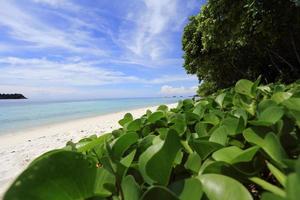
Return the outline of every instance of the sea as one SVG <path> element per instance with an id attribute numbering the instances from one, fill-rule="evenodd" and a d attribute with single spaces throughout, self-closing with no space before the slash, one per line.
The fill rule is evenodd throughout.
<path id="1" fill-rule="evenodd" d="M 25 99 L 19 100 L 0 100 L 0 134 L 15 132 L 22 130 L 59 122 L 83 118 L 90 117 L 122 111 L 150 106 L 154 106 L 162 104 L 168 104 L 177 102 L 180 98 L 121 98 L 117 99 L 108 99 L 65 101 L 41 101 Z"/>

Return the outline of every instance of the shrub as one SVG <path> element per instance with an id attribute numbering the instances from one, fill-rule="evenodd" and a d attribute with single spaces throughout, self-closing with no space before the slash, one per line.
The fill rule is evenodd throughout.
<path id="1" fill-rule="evenodd" d="M 300 194 L 299 186 L 300 182 L 299 138 L 300 114 L 300 86 L 298 82 L 288 85 L 278 83 L 269 85 L 259 85 L 259 80 L 253 82 L 246 80 L 241 80 L 236 83 L 235 87 L 221 91 L 195 102 L 189 98 L 179 102 L 177 108 L 171 109 L 164 105 L 160 106 L 155 112 L 148 111 L 141 118 L 135 119 L 128 113 L 119 122 L 122 128 L 100 136 L 93 136 L 83 139 L 77 143 L 69 142 L 66 147 L 46 153 L 35 160 L 16 180 L 5 194 L 4 200 L 19 199 L 67 200 L 82 199 L 92 199 L 161 200 L 197 200 L 201 199 L 222 200 L 281 199 L 297 200 Z"/>
<path id="2" fill-rule="evenodd" d="M 182 42 L 182 48 L 184 52 L 184 67 L 187 73 L 198 75 L 200 81 L 210 82 L 219 89 L 231 87 L 240 79 L 256 80 L 257 76 L 262 75 L 262 82 L 269 83 L 279 81 L 290 83 L 300 78 L 300 73 L 299 69 L 300 63 L 300 0 L 207 0 L 197 15 L 190 17 L 190 22 L 185 26 Z"/>

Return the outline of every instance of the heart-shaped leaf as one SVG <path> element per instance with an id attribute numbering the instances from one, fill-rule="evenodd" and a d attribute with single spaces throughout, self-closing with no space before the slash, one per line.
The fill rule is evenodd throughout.
<path id="1" fill-rule="evenodd" d="M 208 156 L 215 151 L 223 147 L 223 146 L 217 143 L 206 141 L 198 140 L 194 140 L 190 142 L 190 147 L 191 145 L 192 149 L 198 153 L 202 160 L 205 160 L 207 157 Z"/>
<path id="2" fill-rule="evenodd" d="M 7 200 L 15 199 L 16 200 L 33 199 L 54 200 L 52 199 L 63 200 L 71 200 L 86 199 L 94 197 L 107 197 L 111 195 L 111 192 L 106 189 L 105 185 L 110 184 L 114 185 L 114 176 L 103 168 L 97 168 L 95 161 L 91 158 L 85 156 L 80 153 L 62 150 L 55 150 L 42 156 L 25 170 L 15 181 L 12 186 L 5 195 L 4 199 Z"/>
<path id="3" fill-rule="evenodd" d="M 279 121 L 282 117 L 284 113 L 283 109 L 281 107 L 277 106 L 271 106 L 269 107 L 268 107 L 259 114 L 258 119 L 257 121 L 253 121 L 250 123 L 254 125 L 265 126 L 269 126 L 274 124 Z"/>
<path id="4" fill-rule="evenodd" d="M 178 181 L 170 185 L 169 187 L 177 196 L 180 200 L 200 200 L 203 194 L 201 183 L 199 180 L 199 179 L 194 178 L 191 178 L 180 181 Z"/>
<path id="5" fill-rule="evenodd" d="M 141 196 L 141 191 L 140 187 L 136 182 L 133 176 L 129 175 L 125 177 L 122 180 L 121 186 L 122 188 L 124 199 L 125 200 L 139 200 L 140 194 Z"/>
<path id="6" fill-rule="evenodd" d="M 254 84 L 254 83 L 248 80 L 242 79 L 243 80 L 239 80 L 236 84 L 235 87 L 235 91 L 238 93 L 243 94 L 248 96 L 253 97 L 252 91 L 252 87 Z"/>
<path id="7" fill-rule="evenodd" d="M 153 146 L 149 148 L 140 156 L 139 163 L 139 168 L 146 181 L 150 183 L 157 183 L 163 185 L 167 185 L 173 165 L 173 163 L 176 157 L 177 153 L 181 147 L 180 139 L 178 135 L 175 131 L 171 130 L 168 133 L 166 138 L 162 145 L 160 144 Z"/>
<path id="8" fill-rule="evenodd" d="M 184 166 L 185 166 L 185 168 L 190 170 L 195 173 L 198 173 L 200 169 L 201 165 L 201 158 L 196 152 L 192 152 L 194 153 L 189 154 L 188 158 Z"/>
<path id="9" fill-rule="evenodd" d="M 269 133 L 264 137 L 266 138 L 262 138 L 255 133 L 252 129 L 249 128 L 245 130 L 243 134 L 244 138 L 249 142 L 257 145 L 263 149 L 269 156 L 284 167 L 285 165 L 282 161 L 283 159 L 287 157 L 285 152 L 280 143 L 278 139 L 274 133 Z"/>
<path id="10" fill-rule="evenodd" d="M 119 120 L 119 124 L 124 127 L 124 125 L 132 121 L 133 119 L 133 117 L 131 113 L 126 113 L 123 118 L 124 119 Z"/>
<path id="11" fill-rule="evenodd" d="M 116 140 L 112 147 L 112 152 L 114 157 L 118 159 L 121 158 L 125 151 L 132 145 L 138 142 L 138 137 L 137 133 L 133 132 L 130 133 L 128 133 L 124 134 L 118 138 Z"/>
<path id="12" fill-rule="evenodd" d="M 142 200 L 160 200 L 158 199 L 165 200 L 179 200 L 179 198 L 171 191 L 167 188 L 162 186 L 152 186 L 154 187 L 150 187 L 143 195 L 141 199 Z"/>
<path id="13" fill-rule="evenodd" d="M 160 111 L 159 111 L 152 113 L 148 118 L 148 120 L 150 123 L 154 123 L 159 120 L 165 116 L 164 112 Z"/>
<path id="14" fill-rule="evenodd" d="M 251 200 L 253 199 L 251 195 L 245 187 L 240 183 L 234 179 L 227 176 L 216 174 L 203 174 L 198 177 L 202 184 L 202 187 L 204 192 L 210 200 L 222 200 L 226 199 L 235 200 Z"/>
<path id="15" fill-rule="evenodd" d="M 141 129 L 142 122 L 141 119 L 138 119 L 134 120 L 128 123 L 127 128 L 126 126 L 127 131 L 131 131 L 133 132 L 137 131 Z"/>
<path id="16" fill-rule="evenodd" d="M 212 157 L 217 161 L 223 161 L 232 164 L 242 162 L 247 162 L 251 161 L 256 153 L 259 149 L 257 146 L 251 147 L 245 150 L 243 150 L 235 146 L 229 146 L 231 147 L 226 147 L 219 150 L 213 153 Z"/>

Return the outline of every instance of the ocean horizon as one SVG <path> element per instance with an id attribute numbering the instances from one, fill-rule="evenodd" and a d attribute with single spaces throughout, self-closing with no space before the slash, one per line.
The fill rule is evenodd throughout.
<path id="1" fill-rule="evenodd" d="M 112 113 L 150 106 L 157 106 L 155 105 L 174 103 L 181 99 L 178 97 L 174 98 L 154 97 L 152 98 L 112 98 L 88 100 L 55 100 L 51 101 L 23 99 L 21 100 L 0 100 L 0 134 L 6 134 L 50 124 L 58 123 L 67 121 Z"/>

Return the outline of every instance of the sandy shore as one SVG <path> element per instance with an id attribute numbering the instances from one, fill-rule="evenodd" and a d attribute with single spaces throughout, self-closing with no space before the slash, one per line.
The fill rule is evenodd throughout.
<path id="1" fill-rule="evenodd" d="M 60 148 L 65 146 L 66 142 L 71 140 L 75 142 L 82 138 L 95 134 L 100 135 L 110 131 L 119 127 L 118 121 L 128 112 L 132 113 L 135 118 L 139 117 L 145 113 L 147 109 L 154 110 L 158 107 L 156 106 L 125 111 L 93 117 L 81 119 L 43 126 L 6 135 L 0 136 L 0 198 L 12 182 L 28 165 L 35 158 L 43 153 L 56 148 Z M 168 107 L 175 107 L 177 104 L 169 104 Z"/>

